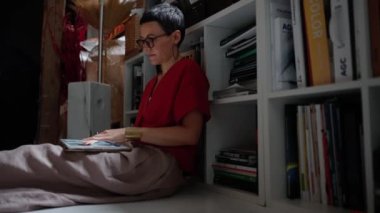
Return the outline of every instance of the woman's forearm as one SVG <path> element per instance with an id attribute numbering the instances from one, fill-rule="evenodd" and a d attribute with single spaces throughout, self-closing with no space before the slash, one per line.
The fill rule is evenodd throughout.
<path id="1" fill-rule="evenodd" d="M 194 145 L 198 142 L 202 129 L 197 130 L 188 128 L 181 126 L 176 126 L 174 127 L 151 128 L 141 128 L 142 135 L 141 140 L 147 143 L 163 146 L 171 146 L 190 145 Z"/>
<path id="2" fill-rule="evenodd" d="M 143 128 L 135 128 L 135 132 L 136 131 L 141 133 L 141 140 L 147 143 L 163 146 L 172 146 L 189 145 L 193 145 L 197 144 L 203 127 L 204 122 L 203 117 L 201 113 L 197 111 L 193 111 L 185 116 L 182 121 L 180 125 L 176 126 L 169 127 L 147 128 L 141 127 Z M 128 130 L 128 128 L 126 132 L 134 132 L 132 129 Z"/>

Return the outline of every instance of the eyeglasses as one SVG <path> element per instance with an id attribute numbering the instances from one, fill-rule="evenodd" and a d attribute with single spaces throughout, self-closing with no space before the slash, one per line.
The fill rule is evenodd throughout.
<path id="1" fill-rule="evenodd" d="M 165 36 L 167 36 L 167 34 L 163 34 L 153 37 L 148 37 L 144 39 L 137 39 L 136 42 L 138 46 L 142 49 L 144 46 L 145 43 L 145 46 L 149 48 L 153 48 L 155 44 L 155 40 L 158 38 Z"/>

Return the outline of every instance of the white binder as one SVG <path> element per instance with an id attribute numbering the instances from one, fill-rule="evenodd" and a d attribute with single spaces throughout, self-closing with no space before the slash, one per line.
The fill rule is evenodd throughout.
<path id="1" fill-rule="evenodd" d="M 352 51 L 350 23 L 349 11 L 349 5 L 348 0 L 331 0 L 330 3 L 331 13 L 331 17 L 329 25 L 329 30 L 330 36 L 332 43 L 333 59 L 333 63 L 334 77 L 335 82 L 342 82 L 349 81 L 353 80 L 354 73 L 353 68 L 353 62 Z"/>
<path id="2" fill-rule="evenodd" d="M 84 82 L 71 82 L 68 86 L 68 105 L 67 138 L 74 139 L 82 139 L 93 135 L 106 129 L 110 129 L 111 125 L 111 86 L 107 84 L 86 81 Z"/>

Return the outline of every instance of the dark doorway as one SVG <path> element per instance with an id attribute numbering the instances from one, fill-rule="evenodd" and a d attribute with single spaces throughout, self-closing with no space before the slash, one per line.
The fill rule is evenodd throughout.
<path id="1" fill-rule="evenodd" d="M 7 3 L 11 7 L 2 8 L 0 23 L 1 23 L 0 44 L 0 117 L 1 124 L 0 131 L 1 138 L 0 141 L 0 150 L 12 149 L 24 144 L 30 144 L 34 143 L 38 121 L 39 78 L 41 71 L 41 37 L 43 14 L 43 0 L 36 0 L 32 1 L 11 1 Z"/>

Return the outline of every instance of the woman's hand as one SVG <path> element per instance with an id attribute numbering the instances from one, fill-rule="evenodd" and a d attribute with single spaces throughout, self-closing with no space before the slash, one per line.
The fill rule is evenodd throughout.
<path id="1" fill-rule="evenodd" d="M 125 135 L 125 128 L 120 128 L 118 129 L 112 129 L 106 130 L 90 137 L 83 139 L 84 143 L 88 145 L 100 140 L 115 143 L 122 143 L 127 141 Z"/>

